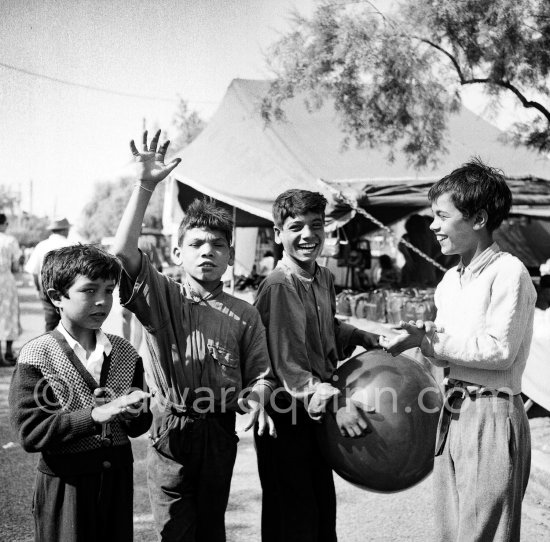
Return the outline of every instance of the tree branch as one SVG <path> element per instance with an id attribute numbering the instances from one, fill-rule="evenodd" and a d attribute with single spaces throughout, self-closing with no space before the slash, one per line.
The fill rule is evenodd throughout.
<path id="1" fill-rule="evenodd" d="M 499 86 L 512 92 L 518 99 L 524 108 L 533 108 L 539 111 L 548 121 L 550 124 L 550 111 L 538 102 L 527 99 L 524 95 L 518 88 L 508 81 L 500 80 L 494 80 L 486 78 L 476 78 L 466 79 L 456 58 L 450 53 L 442 47 L 428 39 L 415 36 L 412 37 L 428 45 L 444 54 L 452 63 L 458 75 L 459 79 L 461 85 L 480 84 L 486 84 Z"/>

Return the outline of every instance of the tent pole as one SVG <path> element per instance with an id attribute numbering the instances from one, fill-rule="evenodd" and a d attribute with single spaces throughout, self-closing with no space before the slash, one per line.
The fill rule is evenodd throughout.
<path id="1" fill-rule="evenodd" d="M 233 245 L 234 251 L 236 248 L 236 221 L 237 211 L 235 206 L 234 205 L 232 209 L 233 213 Z M 234 295 L 235 291 L 235 261 L 232 267 L 231 284 L 231 294 Z"/>

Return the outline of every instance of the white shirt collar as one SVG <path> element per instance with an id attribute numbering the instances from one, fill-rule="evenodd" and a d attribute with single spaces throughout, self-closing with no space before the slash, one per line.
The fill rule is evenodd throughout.
<path id="1" fill-rule="evenodd" d="M 96 331 L 96 348 L 87 359 L 86 356 L 86 351 L 78 341 L 73 338 L 60 322 L 57 328 L 67 341 L 71 348 L 88 371 L 96 380 L 99 383 L 104 356 L 109 356 L 112 349 L 112 345 L 104 332 L 100 329 Z"/>

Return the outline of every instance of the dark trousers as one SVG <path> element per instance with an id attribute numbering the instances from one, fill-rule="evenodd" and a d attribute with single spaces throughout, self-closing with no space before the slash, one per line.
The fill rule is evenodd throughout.
<path id="1" fill-rule="evenodd" d="M 235 432 L 235 413 L 228 413 L 195 420 L 170 414 L 154 421 L 153 444 L 148 448 L 147 465 L 148 485 L 154 520 L 162 542 L 225 542 L 225 513 L 227 506 L 233 469 L 236 457 L 238 437 Z"/>
<path id="2" fill-rule="evenodd" d="M 322 456 L 316 436 L 316 423 L 311 420 L 303 408 L 299 407 L 294 424 L 292 413 L 283 413 L 270 412 L 277 430 L 277 438 L 273 438 L 268 435 L 259 436 L 255 431 L 255 440 L 258 462 L 258 469 L 263 492 L 262 499 L 262 542 L 336 542 L 336 497 L 332 471 Z"/>
<path id="3" fill-rule="evenodd" d="M 35 542 L 131 542 L 133 538 L 133 471 L 131 463 L 125 468 L 107 469 L 100 473 L 74 476 L 50 476 L 39 471 L 36 478 L 33 502 L 33 513 L 35 525 Z"/>

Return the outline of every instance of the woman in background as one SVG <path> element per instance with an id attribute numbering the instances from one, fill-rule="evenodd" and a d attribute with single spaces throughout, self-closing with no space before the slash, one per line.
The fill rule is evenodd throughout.
<path id="1" fill-rule="evenodd" d="M 8 226 L 7 216 L 0 212 L 0 366 L 9 366 L 15 364 L 15 357 L 12 348 L 13 341 L 18 337 L 21 331 L 19 316 L 19 306 L 17 288 L 14 274 L 19 270 L 19 260 L 21 252 L 17 240 L 12 236 L 5 233 Z M 5 351 L 2 350 L 2 343 L 5 342 Z"/>

